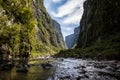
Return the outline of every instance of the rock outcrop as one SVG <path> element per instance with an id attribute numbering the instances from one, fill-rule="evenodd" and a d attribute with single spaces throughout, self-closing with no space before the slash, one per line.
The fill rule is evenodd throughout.
<path id="1" fill-rule="evenodd" d="M 84 4 L 84 13 L 81 20 L 80 25 L 80 34 L 78 43 L 77 48 L 83 48 L 93 46 L 99 47 L 98 48 L 103 50 L 104 48 L 104 50 L 109 49 L 115 49 L 119 50 L 120 44 L 120 22 L 119 24 L 120 18 L 120 1 L 116 0 L 86 0 L 86 2 Z"/>
<path id="2" fill-rule="evenodd" d="M 52 47 L 54 50 L 54 48 L 58 48 L 58 50 L 62 48 L 66 48 L 64 47 L 64 43 L 61 31 L 59 31 L 57 27 L 58 27 L 60 28 L 57 22 L 55 24 L 55 20 L 53 24 L 53 21 L 50 16 L 47 12 L 44 6 L 43 1 L 44 0 L 34 0 L 33 4 L 34 6 L 34 10 L 35 18 L 36 18 L 38 23 L 37 28 L 37 35 L 38 43 L 39 41 L 41 46 L 42 44 L 42 47 L 37 50 L 40 50 L 41 48 L 45 48 L 41 51 L 45 52 L 45 50 L 49 49 L 48 52 L 50 52 L 49 50 L 51 49 L 52 51 Z"/>
<path id="3" fill-rule="evenodd" d="M 79 27 L 78 27 L 74 29 L 74 33 L 65 37 L 65 41 L 68 48 L 73 48 L 77 43 L 79 35 Z"/>
<path id="4" fill-rule="evenodd" d="M 52 20 L 52 25 L 54 28 L 56 32 L 57 43 L 61 48 L 65 48 L 65 44 L 61 30 L 60 24 L 56 21 L 54 20 Z"/>
<path id="5" fill-rule="evenodd" d="M 37 28 L 38 32 L 37 30 L 38 34 L 37 32 L 38 37 L 42 42 L 43 43 L 47 45 L 51 45 L 52 43 L 52 45 L 57 47 L 58 46 L 57 43 L 56 33 L 54 28 L 52 26 L 52 22 L 51 18 L 47 12 L 44 6 L 43 1 L 44 0 L 34 0 L 33 5 L 34 3 L 34 7 L 35 13 L 34 11 L 35 17 L 36 18 L 38 23 Z"/>

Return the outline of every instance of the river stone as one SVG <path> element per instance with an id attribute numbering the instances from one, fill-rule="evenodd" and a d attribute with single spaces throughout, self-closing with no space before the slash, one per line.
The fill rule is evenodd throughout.
<path id="1" fill-rule="evenodd" d="M 88 72 L 83 69 L 82 69 L 78 71 L 78 73 L 82 74 L 86 74 L 84 73 Z"/>
<path id="2" fill-rule="evenodd" d="M 4 64 L 1 68 L 1 70 L 11 70 L 14 66 L 14 64 Z"/>
<path id="3" fill-rule="evenodd" d="M 70 80 L 70 76 L 63 76 L 65 77 L 60 77 L 60 80 L 62 79 L 63 80 L 67 79 Z"/>
<path id="4" fill-rule="evenodd" d="M 28 65 L 19 65 L 17 71 L 15 72 L 19 72 L 26 73 L 28 72 L 28 67 L 29 69 Z"/>

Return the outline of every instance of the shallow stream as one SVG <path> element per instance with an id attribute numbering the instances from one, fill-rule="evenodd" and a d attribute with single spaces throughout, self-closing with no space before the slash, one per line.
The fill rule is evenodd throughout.
<path id="1" fill-rule="evenodd" d="M 29 71 L 28 73 L 20 73 L 16 72 L 16 68 L 15 66 L 12 70 L 8 71 L 0 71 L 0 80 L 120 80 L 120 61 L 103 61 L 87 60 L 78 59 L 68 58 L 51 58 L 53 59 L 43 60 L 39 59 L 35 60 L 32 60 L 29 62 L 30 66 Z M 48 62 L 53 65 L 52 66 L 50 69 L 43 69 L 41 65 L 42 64 Z"/>

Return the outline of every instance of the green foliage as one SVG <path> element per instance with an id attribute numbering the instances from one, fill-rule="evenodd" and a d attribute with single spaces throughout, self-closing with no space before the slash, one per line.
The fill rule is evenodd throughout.
<path id="1" fill-rule="evenodd" d="M 48 14 L 43 4 L 43 0 L 36 0 L 35 2 L 34 0 L 34 4 L 33 2 L 35 9 L 35 14 L 38 24 L 36 28 L 37 28 L 37 32 L 36 33 L 37 35 L 32 38 L 36 38 L 36 40 L 33 40 L 30 42 L 34 43 L 33 46 L 33 50 L 32 52 L 36 54 L 37 53 L 38 55 L 45 54 L 50 54 L 58 52 L 58 50 L 60 50 L 59 46 L 60 47 L 57 43 L 56 32 L 52 26 L 52 25 L 51 21 L 52 22 L 51 18 Z"/>
<path id="2" fill-rule="evenodd" d="M 35 33 L 35 27 L 37 23 L 34 18 L 33 11 L 33 9 L 28 5 L 32 4 L 32 1 L 30 0 L 29 1 L 25 0 L 4 0 L 2 1 L 4 2 L 0 1 L 1 5 L 0 10 L 1 8 L 0 21 L 0 44 L 4 45 L 8 45 L 7 46 L 12 53 L 15 54 L 16 52 L 16 54 L 20 53 L 24 54 L 25 52 L 25 51 L 29 50 L 29 51 L 31 50 L 31 46 L 34 44 L 35 40 L 34 41 L 35 37 L 34 39 Z"/>
<path id="3" fill-rule="evenodd" d="M 2 4 L 2 0 L 0 0 L 0 6 Z"/>
<path id="4" fill-rule="evenodd" d="M 43 0 L 39 0 L 35 1 L 37 2 L 36 4 L 39 10 L 40 8 L 41 12 L 42 13 L 37 13 L 38 11 L 35 12 L 38 14 L 37 19 L 38 20 L 35 20 L 33 8 L 33 0 L 0 0 L 0 44 L 4 45 L 2 46 L 8 46 L 6 47 L 10 50 L 11 54 L 15 55 L 18 54 L 22 55 L 23 54 L 27 52 L 25 51 L 36 53 L 39 55 L 44 54 L 49 54 L 57 52 L 57 51 L 61 49 L 59 49 L 57 43 L 55 30 L 53 28 L 51 23 L 51 19 L 49 15 L 47 13 L 44 6 L 43 5 Z"/>

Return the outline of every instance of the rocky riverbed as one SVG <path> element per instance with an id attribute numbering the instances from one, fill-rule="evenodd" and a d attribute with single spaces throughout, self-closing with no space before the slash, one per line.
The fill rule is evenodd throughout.
<path id="1" fill-rule="evenodd" d="M 39 59 L 35 60 L 32 60 L 29 62 L 30 66 L 28 73 L 22 73 L 16 72 L 16 67 L 9 71 L 0 71 L 0 80 L 120 80 L 120 61 L 113 60 L 111 61 L 103 61 L 87 60 L 80 59 L 68 58 L 54 58 L 50 59 L 44 60 Z M 45 64 L 48 62 L 52 65 L 52 67 L 48 69 L 45 69 L 40 65 Z"/>

